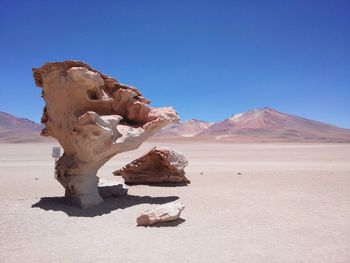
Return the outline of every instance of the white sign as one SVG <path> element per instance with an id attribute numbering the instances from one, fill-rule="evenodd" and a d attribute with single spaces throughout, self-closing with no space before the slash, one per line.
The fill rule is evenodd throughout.
<path id="1" fill-rule="evenodd" d="M 52 151 L 52 157 L 57 159 L 58 158 L 61 156 L 61 148 L 57 146 L 53 146 Z"/>
<path id="2" fill-rule="evenodd" d="M 52 157 L 55 158 L 55 166 L 58 159 L 61 155 L 61 148 L 58 146 L 53 146 L 52 151 Z M 57 179 L 57 171 L 55 170 L 54 174 L 54 178 Z"/>

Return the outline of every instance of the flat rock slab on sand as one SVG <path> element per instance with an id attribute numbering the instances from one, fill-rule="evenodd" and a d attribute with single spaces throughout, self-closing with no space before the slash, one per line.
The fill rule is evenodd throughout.
<path id="1" fill-rule="evenodd" d="M 137 218 L 137 225 L 141 226 L 145 226 L 152 225 L 159 222 L 164 222 L 173 221 L 177 220 L 180 216 L 182 211 L 185 207 L 183 203 L 179 201 L 174 201 L 176 202 L 172 202 L 161 205 L 155 209 L 146 211 L 140 214 Z"/>

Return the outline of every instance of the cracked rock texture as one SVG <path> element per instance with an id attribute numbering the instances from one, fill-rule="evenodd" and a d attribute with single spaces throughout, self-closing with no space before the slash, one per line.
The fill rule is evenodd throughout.
<path id="1" fill-rule="evenodd" d="M 126 184 L 137 184 L 172 183 L 182 183 L 187 184 L 191 182 L 186 178 L 184 169 L 188 164 L 188 162 L 184 156 L 184 155 L 172 149 L 164 147 L 155 147 L 144 155 L 128 164 L 121 169 L 114 171 L 113 174 L 118 176 L 122 176 Z"/>

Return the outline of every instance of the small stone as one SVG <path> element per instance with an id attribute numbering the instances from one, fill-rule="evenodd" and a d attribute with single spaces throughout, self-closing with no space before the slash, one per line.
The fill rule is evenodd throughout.
<path id="1" fill-rule="evenodd" d="M 161 205 L 153 210 L 149 210 L 142 213 L 138 216 L 136 221 L 138 226 L 146 226 L 154 224 L 158 222 L 165 222 L 177 220 L 180 216 L 182 211 L 185 207 L 183 203 L 179 201 L 175 201 L 173 202 L 172 202 Z"/>

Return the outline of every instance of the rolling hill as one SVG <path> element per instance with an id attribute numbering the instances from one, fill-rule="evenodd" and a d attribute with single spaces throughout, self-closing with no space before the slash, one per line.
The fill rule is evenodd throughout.
<path id="1" fill-rule="evenodd" d="M 12 115 L 4 112 L 0 112 L 0 143 L 12 143 L 33 142 L 37 142 L 48 141 L 44 137 L 40 136 L 41 128 L 42 130 L 42 125 L 36 123 L 30 120 L 23 118 L 19 118 Z"/>
<path id="2" fill-rule="evenodd" d="M 171 124 L 165 127 L 156 134 L 155 137 L 167 138 L 180 137 L 193 137 L 197 135 L 210 127 L 213 123 L 206 122 L 201 120 L 191 119 L 193 120 L 185 121 L 181 121 L 177 123 L 173 124 Z"/>

